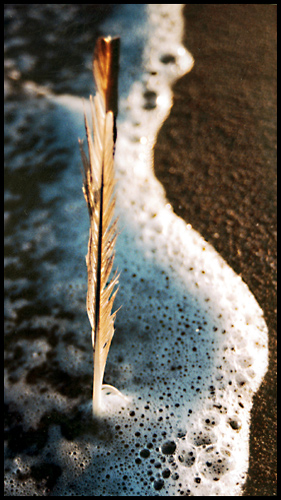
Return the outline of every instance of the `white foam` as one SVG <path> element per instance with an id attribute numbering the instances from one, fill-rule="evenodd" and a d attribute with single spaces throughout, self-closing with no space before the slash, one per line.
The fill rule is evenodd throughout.
<path id="1" fill-rule="evenodd" d="M 183 24 L 180 5 L 156 5 L 148 5 L 149 26 L 144 57 L 145 71 L 140 80 L 133 83 L 128 96 L 124 90 L 121 96 L 116 155 L 117 211 L 121 232 L 117 240 L 115 265 L 121 270 L 120 287 L 115 306 L 123 305 L 116 318 L 116 331 L 109 354 L 105 374 L 106 382 L 114 385 L 130 398 L 130 402 L 108 411 L 107 418 L 89 425 L 90 411 L 88 403 L 81 406 L 81 420 L 86 422 L 84 432 L 68 437 L 57 424 L 50 427 L 47 445 L 41 451 L 40 460 L 60 467 L 62 472 L 52 491 L 52 495 L 158 495 L 233 496 L 240 495 L 248 470 L 250 414 L 253 399 L 267 368 L 267 330 L 262 311 L 246 285 L 208 243 L 191 226 L 175 215 L 165 197 L 164 189 L 154 176 L 152 150 L 159 128 L 169 112 L 172 102 L 171 83 L 192 68 L 193 59 L 181 44 Z M 80 190 L 81 183 L 77 154 L 52 191 L 42 189 L 42 199 L 58 199 L 53 214 L 58 224 L 56 231 L 46 222 L 40 229 L 41 242 L 51 241 L 50 245 L 68 248 L 67 260 L 50 273 L 47 268 L 44 294 L 53 295 L 76 315 L 70 323 L 79 342 L 68 345 L 62 342 L 52 347 L 42 340 L 33 342 L 34 356 L 27 359 L 26 366 L 19 369 L 21 373 L 36 366 L 40 355 L 44 361 L 48 353 L 53 352 L 60 367 L 71 376 L 91 372 L 91 335 L 84 304 L 86 292 L 86 272 L 77 274 L 76 269 L 84 265 L 88 230 L 87 212 Z M 55 409 L 71 419 L 71 411 L 79 397 L 70 399 L 53 389 L 43 392 L 39 383 L 29 387 L 22 375 L 17 384 L 12 384 L 13 398 L 24 411 L 26 428 L 37 426 L 42 416 Z M 77 104 L 60 97 L 57 101 L 58 124 L 72 122 L 72 134 L 82 136 L 82 102 L 80 113 L 72 108 Z M 37 491 L 34 480 L 17 481 L 11 473 L 12 480 L 22 495 L 32 494 Z M 27 473 L 37 460 L 33 457 L 25 457 L 25 461 L 13 465 Z M 39 328 L 42 322 L 56 323 L 55 318 L 33 318 Z M 61 335 L 68 329 L 66 321 L 60 324 Z M 41 484 L 40 495 L 48 494 Z M 124 47 L 130 47 L 125 34 Z"/>

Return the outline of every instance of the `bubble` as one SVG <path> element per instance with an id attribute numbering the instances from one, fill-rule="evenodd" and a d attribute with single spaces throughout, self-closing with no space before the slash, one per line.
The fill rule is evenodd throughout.
<path id="1" fill-rule="evenodd" d="M 153 484 L 154 488 L 156 491 L 160 491 L 163 488 L 164 484 L 164 480 L 162 479 L 159 479 L 155 480 Z"/>
<path id="2" fill-rule="evenodd" d="M 161 448 L 163 454 L 168 455 L 173 455 L 176 449 L 176 443 L 173 441 L 168 441 L 164 443 Z"/>
<path id="3" fill-rule="evenodd" d="M 164 64 L 168 64 L 177 62 L 176 61 L 176 59 L 174 55 L 170 54 L 164 54 L 160 57 L 160 61 Z"/>
<path id="4" fill-rule="evenodd" d="M 150 451 L 148 449 L 144 449 L 140 451 L 140 456 L 143 458 L 148 458 L 150 455 Z"/>
<path id="5" fill-rule="evenodd" d="M 165 468 L 162 473 L 162 477 L 165 479 L 168 479 L 166 478 L 170 477 L 171 473 L 170 469 L 166 468 Z"/>
<path id="6" fill-rule="evenodd" d="M 229 419 L 228 422 L 230 426 L 233 430 L 238 431 L 241 429 L 241 423 L 239 419 L 233 418 L 234 419 Z"/>

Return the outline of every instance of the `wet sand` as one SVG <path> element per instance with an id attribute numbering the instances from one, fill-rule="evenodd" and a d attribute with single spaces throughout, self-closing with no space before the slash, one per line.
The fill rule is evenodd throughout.
<path id="1" fill-rule="evenodd" d="M 155 173 L 166 189 L 167 197 L 176 212 L 204 236 L 218 251 L 248 285 L 263 309 L 269 330 L 269 369 L 264 381 L 254 400 L 251 429 L 249 474 L 244 490 L 244 496 L 267 496 L 276 495 L 276 363 L 276 255 L 277 251 L 276 234 L 276 41 L 276 7 L 271 5 L 204 5 L 185 5 L 185 36 L 184 43 L 195 59 L 195 65 L 192 71 L 177 82 L 174 88 L 174 104 L 170 116 L 160 131 L 155 149 Z"/>

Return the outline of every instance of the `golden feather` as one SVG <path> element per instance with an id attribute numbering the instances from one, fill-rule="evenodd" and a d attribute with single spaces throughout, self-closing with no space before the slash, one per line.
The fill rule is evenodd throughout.
<path id="1" fill-rule="evenodd" d="M 111 312 L 117 291 L 116 287 L 119 275 L 115 274 L 109 283 L 108 282 L 114 259 L 114 247 L 117 235 L 116 229 L 117 221 L 112 222 L 115 204 L 114 189 L 115 184 L 114 173 L 114 145 L 116 137 L 117 93 L 117 86 L 119 51 L 119 38 L 108 38 L 98 38 L 95 48 L 93 62 L 93 72 L 97 90 L 94 99 L 90 96 L 93 136 L 85 113 L 85 125 L 88 149 L 88 159 L 83 149 L 81 140 L 79 141 L 84 171 L 83 191 L 88 207 L 90 218 L 90 224 L 88 248 L 86 260 L 88 275 L 87 310 L 92 330 L 92 339 L 94 363 L 93 402 L 93 414 L 99 414 L 102 406 L 102 387 L 110 387 L 102 385 L 107 356 L 114 332 L 114 321 L 117 311 Z"/>

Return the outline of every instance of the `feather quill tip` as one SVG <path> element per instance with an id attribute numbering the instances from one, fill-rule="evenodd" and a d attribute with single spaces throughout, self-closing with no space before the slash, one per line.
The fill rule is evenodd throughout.
<path id="1" fill-rule="evenodd" d="M 119 411 L 127 406 L 130 401 L 130 397 L 126 396 L 120 391 L 116 388 L 112 386 L 107 384 L 103 384 L 101 388 L 101 402 L 98 408 L 94 408 L 93 404 L 93 416 L 97 417 L 98 416 L 102 417 L 103 416 L 114 413 L 114 410 Z"/>

